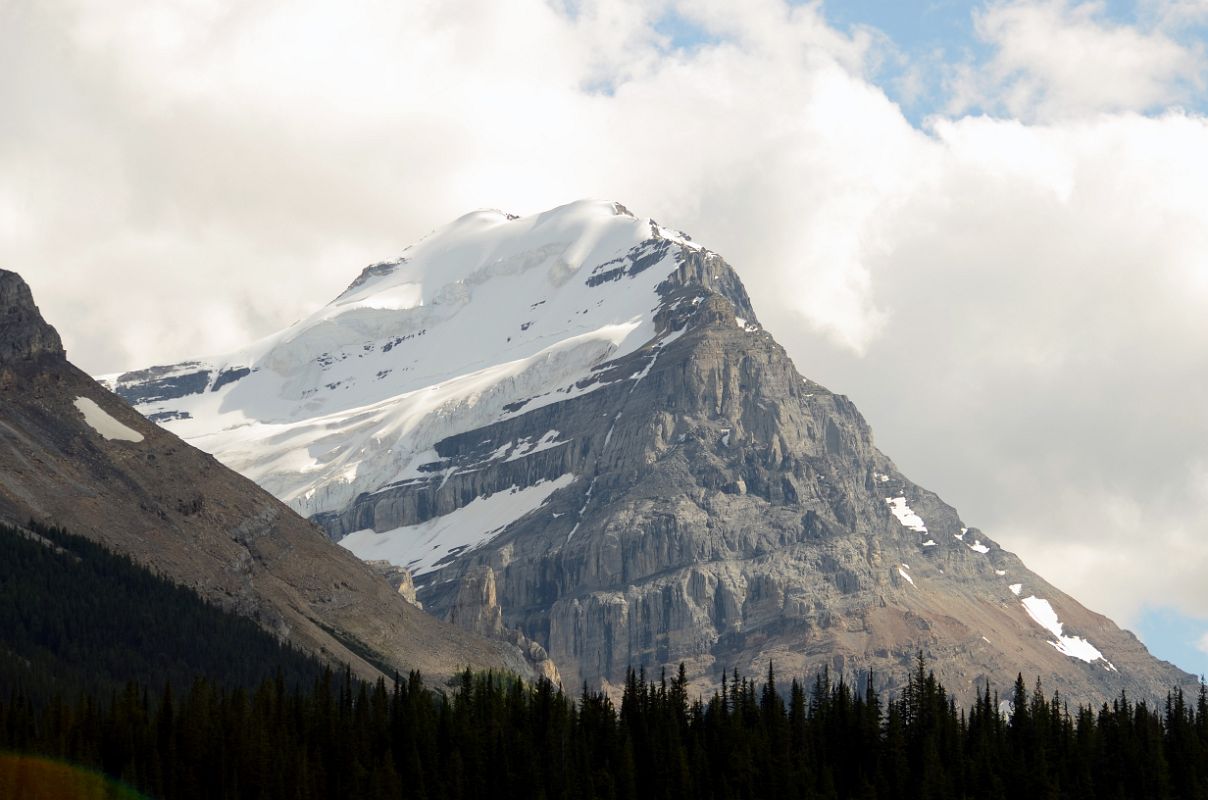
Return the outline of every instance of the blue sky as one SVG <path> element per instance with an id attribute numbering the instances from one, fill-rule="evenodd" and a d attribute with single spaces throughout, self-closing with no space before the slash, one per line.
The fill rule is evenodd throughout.
<path id="1" fill-rule="evenodd" d="M 1202 677 L 1208 676 L 1208 619 L 1196 619 L 1185 615 L 1172 608 L 1163 607 L 1146 609 L 1134 632 L 1149 648 L 1156 655 Z"/>
<path id="2" fill-rule="evenodd" d="M 943 84 L 945 72 L 953 65 L 965 62 L 984 63 L 992 54 L 992 47 L 976 35 L 974 16 L 994 3 L 961 0 L 925 0 L 919 3 L 887 2 L 883 0 L 844 0 L 824 3 L 825 15 L 837 28 L 849 30 L 857 26 L 870 26 L 886 34 L 900 53 L 901 61 L 888 61 L 879 77 L 885 90 L 900 103 L 906 116 L 917 124 L 928 114 L 943 112 L 946 96 Z M 1095 18 L 1110 26 L 1129 26 L 1144 31 L 1153 30 L 1158 23 L 1156 10 L 1160 2 L 1144 5 L 1126 0 L 1094 0 L 1089 3 L 1068 2 L 1067 6 L 1088 5 L 1096 7 Z M 896 89 L 895 77 L 906 65 L 920 69 L 924 80 L 923 94 L 908 98 Z M 1166 30 L 1171 37 L 1182 42 L 1200 41 L 1207 31 L 1202 23 Z M 1200 91 L 1193 106 L 1202 111 L 1206 108 L 1204 92 Z M 973 111 L 984 110 L 974 106 Z"/>
<path id="3" fill-rule="evenodd" d="M 923 0 L 917 3 L 894 2 L 886 0 L 842 0 L 823 4 L 827 17 L 839 26 L 870 25 L 887 34 L 898 47 L 915 56 L 941 47 L 952 56 L 967 49 L 980 53 L 984 48 L 976 39 L 972 20 L 974 12 L 988 4 L 963 0 Z M 1136 3 L 1119 0 L 1108 0 L 1102 3 L 1105 16 L 1117 22 L 1129 24 L 1137 22 L 1140 16 Z"/>
<path id="4" fill-rule="evenodd" d="M 971 3 L 967 0 L 926 0 L 920 3 L 889 2 L 885 0 L 833 0 L 820 5 L 828 22 L 838 30 L 849 32 L 862 28 L 873 28 L 887 38 L 879 49 L 880 64 L 873 78 L 900 107 L 907 118 L 921 128 L 930 115 L 950 113 L 953 69 L 966 65 L 982 68 L 994 57 L 995 44 L 984 40 L 976 31 L 975 16 L 991 8 L 1011 6 L 1010 0 Z M 1050 5 L 1068 11 L 1086 9 L 1090 19 L 1108 29 L 1134 30 L 1144 34 L 1159 33 L 1182 45 L 1199 48 L 1208 37 L 1208 5 L 1199 0 L 1151 0 L 1139 3 L 1128 0 L 1054 0 Z M 690 50 L 716 42 L 715 37 L 673 11 L 662 19 L 655 29 L 669 37 L 671 46 Z M 1204 84 L 1193 81 L 1194 91 L 1181 99 L 1180 106 L 1202 113 L 1208 109 L 1208 93 Z M 1163 9 L 1181 5 L 1198 9 L 1180 17 L 1163 17 Z M 973 103 L 959 112 L 1000 114 L 1002 109 Z M 1164 110 L 1155 106 L 1146 109 L 1152 112 Z"/>

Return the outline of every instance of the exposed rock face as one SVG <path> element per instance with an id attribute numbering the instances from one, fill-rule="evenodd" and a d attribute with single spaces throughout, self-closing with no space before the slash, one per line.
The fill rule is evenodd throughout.
<path id="1" fill-rule="evenodd" d="M 494 572 L 490 567 L 483 566 L 467 571 L 459 583 L 456 597 L 448 615 L 448 621 L 462 628 L 488 636 L 500 636 L 503 632 L 502 612 L 498 604 Z"/>
<path id="2" fill-rule="evenodd" d="M 45 356 L 56 359 L 66 359 L 61 340 L 56 330 L 44 321 L 34 302 L 28 285 L 15 273 L 0 269 L 0 363 L 32 359 Z"/>
<path id="3" fill-rule="evenodd" d="M 467 472 L 359 499 L 344 514 L 372 518 L 383 530 L 411 523 L 408 513 L 508 485 L 571 472 L 583 477 L 484 546 L 423 577 L 419 594 L 432 609 L 456 607 L 449 578 L 489 565 L 498 573 L 497 594 L 506 622 L 544 643 L 568 684 L 618 685 L 630 664 L 652 671 L 686 662 L 698 686 L 712 685 L 727 668 L 760 675 L 771 660 L 783 674 L 810 674 L 823 667 L 846 674 L 872 672 L 891 690 L 919 649 L 925 652 L 945 684 L 968 699 L 986 681 L 1005 688 L 1017 672 L 1042 676 L 1046 688 L 1095 702 L 1126 689 L 1136 696 L 1159 697 L 1173 684 L 1191 685 L 1195 678 L 1151 657 L 1134 637 L 1060 592 L 979 531 L 964 526 L 954 509 L 903 476 L 874 445 L 869 427 L 850 401 L 800 376 L 780 346 L 756 324 L 744 293 L 704 289 L 691 262 L 667 288 L 666 326 L 686 333 L 660 351 L 648 374 L 634 386 L 623 384 L 442 442 L 437 451 Z M 575 446 L 539 454 L 514 466 L 484 464 L 482 450 L 551 430 L 573 431 Z M 1041 597 L 1057 609 L 1065 636 L 1083 637 L 1104 655 L 1088 663 L 1057 650 L 1062 641 L 1038 624 L 1020 600 Z M 608 368 L 625 376 L 649 366 L 653 354 L 639 353 Z M 920 518 L 912 530 L 893 513 L 895 499 Z M 733 274 L 723 263 L 711 262 L 710 274 Z"/>
<path id="4" fill-rule="evenodd" d="M 147 414 L 192 415 L 174 426 L 309 514 L 351 550 L 413 569 L 424 607 L 480 633 L 515 631 L 548 651 L 567 685 L 616 686 L 630 666 L 673 670 L 682 661 L 702 688 L 731 668 L 758 675 L 773 660 L 781 673 L 872 672 L 890 689 L 922 649 L 946 685 L 970 700 L 977 685 L 1009 686 L 1019 671 L 1079 702 L 1097 702 L 1126 688 L 1134 697 L 1159 697 L 1173 684 L 1193 685 L 1195 678 L 1155 658 L 1131 635 L 1048 584 L 958 515 L 934 494 L 908 481 L 875 446 L 868 426 L 850 401 L 801 376 L 782 348 L 760 326 L 739 278 L 720 256 L 617 205 L 575 205 L 528 218 L 473 214 L 428 238 L 402 259 L 373 267 L 327 308 L 275 340 L 270 349 L 112 378 L 116 390 L 135 399 L 167 377 L 250 365 L 251 374 L 220 398 L 233 418 L 205 417 L 216 388 L 193 393 L 177 389 L 139 407 Z"/>
<path id="5" fill-rule="evenodd" d="M 539 644 L 530 640 L 517 630 L 507 628 L 503 621 L 502 610 L 498 603 L 494 571 L 488 566 L 480 566 L 467 571 L 460 579 L 455 600 L 447 616 L 449 622 L 461 628 L 486 637 L 510 642 L 520 648 L 533 665 L 535 671 L 556 683 L 562 681 L 559 672 L 545 649 Z"/>
<path id="6" fill-rule="evenodd" d="M 483 639 L 435 620 L 408 603 L 384 580 L 262 489 L 148 421 L 66 361 L 56 332 L 42 320 L 23 281 L 12 272 L 0 272 L 0 517 L 20 525 L 32 518 L 95 538 L 195 590 L 213 602 L 253 618 L 278 635 L 370 677 L 392 669 L 419 669 L 436 680 L 467 665 L 532 674 L 526 658 L 516 646 Z"/>
<path id="7" fill-rule="evenodd" d="M 422 602 L 418 600 L 416 587 L 413 577 L 410 571 L 384 560 L 366 561 L 366 563 L 386 579 L 388 583 L 396 589 L 400 596 L 413 605 L 422 609 Z"/>

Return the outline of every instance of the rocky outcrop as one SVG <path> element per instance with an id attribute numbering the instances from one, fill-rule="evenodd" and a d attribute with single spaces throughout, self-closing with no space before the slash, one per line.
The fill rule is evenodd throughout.
<path id="1" fill-rule="evenodd" d="M 192 589 L 214 603 L 250 617 L 278 636 L 368 677 L 417 669 L 436 681 L 466 666 L 534 674 L 525 653 L 514 645 L 488 640 L 436 620 L 403 599 L 389 584 L 264 490 L 147 420 L 65 360 L 57 333 L 41 319 L 26 285 L 17 275 L 0 272 L 0 505 L 0 518 L 20 525 L 33 519 L 94 538 Z"/>
<path id="2" fill-rule="evenodd" d="M 56 330 L 43 319 L 33 299 L 31 291 L 25 281 L 18 274 L 5 270 L 0 270 L 0 363 L 27 360 L 44 357 L 62 360 L 65 356 L 61 340 Z"/>
<path id="3" fill-rule="evenodd" d="M 502 612 L 498 604 L 494 572 L 489 566 L 481 566 L 467 571 L 462 577 L 459 583 L 456 597 L 447 616 L 448 621 L 457 626 L 483 635 L 497 637 L 503 634 Z"/>
<path id="4" fill-rule="evenodd" d="M 405 600 L 418 608 L 422 609 L 422 602 L 418 599 L 416 586 L 410 571 L 403 569 L 401 572 L 400 580 L 397 589 L 399 593 Z"/>
<path id="5" fill-rule="evenodd" d="M 561 683 L 561 677 L 555 664 L 541 645 L 529 639 L 517 630 L 506 627 L 503 622 L 502 610 L 498 603 L 494 571 L 488 566 L 480 566 L 465 572 L 459 583 L 456 597 L 446 619 L 455 626 L 488 638 L 509 642 L 521 650 L 532 665 L 535 672 L 555 683 Z"/>
<path id="6" fill-rule="evenodd" d="M 395 588 L 401 597 L 411 604 L 421 609 L 423 608 L 422 602 L 418 600 L 416 586 L 411 572 L 388 561 L 379 560 L 365 562 L 377 572 L 391 585 Z"/>

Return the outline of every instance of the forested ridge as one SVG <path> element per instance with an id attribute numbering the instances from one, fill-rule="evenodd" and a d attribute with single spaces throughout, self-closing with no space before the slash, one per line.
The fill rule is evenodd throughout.
<path id="1" fill-rule="evenodd" d="M 223 686 L 253 688 L 279 670 L 290 683 L 310 682 L 323 671 L 320 662 L 280 642 L 250 620 L 208 604 L 200 596 L 91 540 L 32 522 L 21 528 L 0 524 L 0 688 L 18 687 L 30 698 L 71 697 L 83 691 L 102 696 L 134 680 L 144 686 L 187 685 L 202 676 Z"/>
<path id="2" fill-rule="evenodd" d="M 484 798 L 1004 798 L 1208 798 L 1208 690 L 1189 698 L 1176 689 L 1157 707 L 1122 696 L 1098 708 L 1075 707 L 1020 678 L 999 697 L 989 688 L 968 709 L 961 709 L 927 669 L 921 653 L 900 694 L 891 698 L 827 675 L 782 683 L 771 669 L 758 681 L 731 673 L 712 697 L 691 696 L 684 674 L 652 677 L 631 672 L 618 702 L 587 689 L 569 695 L 547 681 L 525 683 L 507 675 L 463 673 L 452 686 L 427 687 L 418 674 L 370 683 L 333 671 L 281 645 L 250 622 L 228 614 L 92 543 L 53 529 L 0 532 L 0 751 L 37 754 L 100 770 L 156 798 Z M 155 626 L 160 620 L 185 632 L 177 638 Z"/>

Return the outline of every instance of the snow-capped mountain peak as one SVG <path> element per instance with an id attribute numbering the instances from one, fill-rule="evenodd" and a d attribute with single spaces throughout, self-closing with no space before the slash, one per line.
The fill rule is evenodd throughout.
<path id="1" fill-rule="evenodd" d="M 663 334 L 654 320 L 663 300 L 658 289 L 687 253 L 707 253 L 683 234 L 635 216 L 617 202 L 583 200 L 524 218 L 492 209 L 472 212 L 435 231 L 407 249 L 399 259 L 368 266 L 342 294 L 310 316 L 238 353 L 101 378 L 150 416 L 263 485 L 306 516 L 341 507 L 358 494 L 414 476 L 437 460 L 432 445 L 447 436 L 494 422 L 523 402 L 526 411 L 594 390 L 593 368 L 651 345 Z"/>

